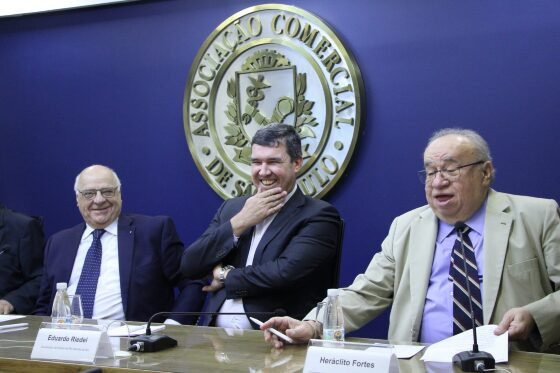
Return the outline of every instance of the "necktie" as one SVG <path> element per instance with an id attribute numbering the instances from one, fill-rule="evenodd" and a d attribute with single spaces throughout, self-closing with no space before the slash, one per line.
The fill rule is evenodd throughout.
<path id="1" fill-rule="evenodd" d="M 105 229 L 97 229 L 93 231 L 93 241 L 86 255 L 79 282 L 75 293 L 81 295 L 84 314 L 85 318 L 92 318 L 93 307 L 97 288 L 98 277 L 99 279 L 102 254 L 101 236 L 105 233 Z"/>
<path id="2" fill-rule="evenodd" d="M 460 240 L 458 236 L 453 248 L 451 259 L 449 278 L 453 283 L 453 335 L 472 328 L 471 316 L 469 302 L 469 296 L 467 290 L 467 277 L 469 281 L 472 298 L 473 313 L 475 320 L 476 326 L 482 325 L 483 321 L 481 293 L 477 267 L 474 249 L 468 235 L 470 229 L 467 225 L 462 232 L 465 252 L 465 257 L 463 257 Z M 467 274 L 465 274 L 464 266 L 465 260 L 467 265 Z"/>

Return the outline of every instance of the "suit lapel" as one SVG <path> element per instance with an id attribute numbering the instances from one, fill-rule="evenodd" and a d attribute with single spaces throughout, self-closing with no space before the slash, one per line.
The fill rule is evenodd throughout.
<path id="1" fill-rule="evenodd" d="M 259 243 L 254 256 L 253 263 L 260 263 L 265 249 L 267 245 L 282 229 L 290 220 L 291 222 L 293 216 L 297 215 L 302 207 L 305 203 L 305 198 L 303 194 L 298 188 L 286 204 L 278 213 L 266 231 Z"/>
<path id="2" fill-rule="evenodd" d="M 82 236 L 86 227 L 84 222 L 72 228 L 70 235 L 67 260 L 61 261 L 62 266 L 59 268 L 60 272 L 60 278 L 69 283 L 75 260 L 77 253 L 79 247 L 81 242 Z"/>
<path id="3" fill-rule="evenodd" d="M 509 214 L 510 206 L 509 202 L 500 194 L 491 189 L 489 193 L 486 211 L 485 221 L 483 251 L 484 262 L 483 277 L 483 313 L 484 323 L 488 324 L 493 312 L 500 284 L 512 222 L 511 214 Z"/>
<path id="4" fill-rule="evenodd" d="M 118 246 L 119 268 L 119 273 L 121 288 L 121 295 L 123 304 L 123 308 L 126 318 L 127 312 L 128 290 L 130 281 L 132 261 L 134 253 L 134 246 L 135 226 L 133 225 L 133 221 L 129 216 L 121 215 L 118 222 Z"/>
<path id="5" fill-rule="evenodd" d="M 431 269 L 434 255 L 438 226 L 437 219 L 430 208 L 425 210 L 420 216 L 418 220 L 411 225 L 410 240 L 415 240 L 408 246 L 412 248 L 408 254 L 410 266 L 410 285 L 412 314 L 416 316 L 412 325 L 419 326 L 421 322 L 423 313 L 426 295 L 431 274 Z M 420 327 L 415 327 L 414 330 L 418 331 Z"/>

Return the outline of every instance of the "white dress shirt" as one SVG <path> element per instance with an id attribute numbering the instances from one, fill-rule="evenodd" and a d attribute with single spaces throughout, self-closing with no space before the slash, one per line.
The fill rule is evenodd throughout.
<path id="1" fill-rule="evenodd" d="M 118 218 L 115 221 L 105 228 L 105 233 L 101 236 L 102 254 L 100 272 L 92 315 L 93 319 L 125 320 L 121 294 L 118 249 Z M 86 228 L 82 236 L 73 267 L 72 272 L 68 286 L 68 294 L 75 294 L 79 281 L 86 255 L 93 241 L 93 234 L 94 228 L 86 224 Z"/>
<path id="2" fill-rule="evenodd" d="M 252 265 L 252 264 L 256 250 L 260 242 L 266 231 L 278 213 L 269 216 L 261 222 L 255 225 L 255 230 L 254 228 L 249 252 L 246 263 L 246 267 Z M 244 329 L 253 329 L 247 316 L 243 315 L 218 315 L 216 321 L 216 326 L 225 328 Z M 220 313 L 224 312 L 237 313 L 244 313 L 245 311 L 242 298 L 237 298 L 235 299 L 226 299 L 219 311 Z M 284 204 L 292 197 L 296 190 L 298 184 L 295 184 L 291 192 L 285 197 Z M 238 238 L 234 236 L 234 243 Z"/>

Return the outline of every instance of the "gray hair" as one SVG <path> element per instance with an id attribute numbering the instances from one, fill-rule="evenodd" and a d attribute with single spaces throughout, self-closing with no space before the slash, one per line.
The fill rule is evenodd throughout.
<path id="1" fill-rule="evenodd" d="M 288 154 L 291 162 L 302 157 L 301 140 L 294 127 L 290 125 L 279 123 L 274 123 L 258 130 L 252 138 L 251 145 L 257 144 L 258 145 L 272 147 L 277 147 L 281 144 L 285 145 Z"/>
<path id="2" fill-rule="evenodd" d="M 80 178 L 84 171 L 93 167 L 102 167 L 110 171 L 112 174 L 117 183 L 117 189 L 120 193 L 121 189 L 121 182 L 118 176 L 114 170 L 109 167 L 103 165 L 95 164 L 90 166 L 89 166 L 84 169 L 76 176 L 74 186 L 74 190 L 77 196 L 79 192 L 78 187 L 78 186 Z"/>
<path id="3" fill-rule="evenodd" d="M 474 147 L 477 154 L 479 158 L 479 160 L 492 162 L 492 158 L 488 144 L 484 138 L 480 134 L 473 130 L 460 128 L 445 128 L 434 132 L 428 141 L 426 148 L 431 144 L 437 139 L 446 136 L 451 135 L 455 135 L 463 137 L 469 140 Z M 493 169 L 491 177 L 494 181 L 495 174 L 495 170 Z"/>

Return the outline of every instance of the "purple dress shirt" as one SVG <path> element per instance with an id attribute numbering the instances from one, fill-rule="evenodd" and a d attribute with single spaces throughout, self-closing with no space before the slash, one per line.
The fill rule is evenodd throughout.
<path id="1" fill-rule="evenodd" d="M 421 343 L 435 343 L 453 335 L 453 283 L 449 279 L 450 260 L 453 247 L 457 237 L 454 226 L 439 220 L 438 233 L 436 240 L 435 251 L 427 293 L 424 307 L 420 338 Z M 482 248 L 486 205 L 486 200 L 479 210 L 469 219 L 465 222 L 471 229 L 469 237 L 474 247 L 482 298 L 485 299 L 482 290 L 483 258 Z"/>

